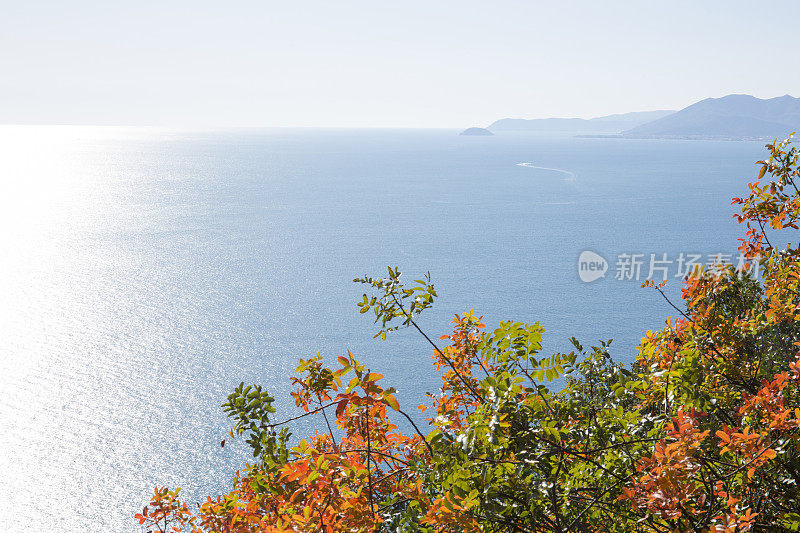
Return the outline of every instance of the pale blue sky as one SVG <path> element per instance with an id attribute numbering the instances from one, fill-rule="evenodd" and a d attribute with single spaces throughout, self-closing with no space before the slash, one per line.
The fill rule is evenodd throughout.
<path id="1" fill-rule="evenodd" d="M 706 97 L 742 92 L 768 98 L 789 93 L 800 97 L 800 59 L 797 54 L 800 2 L 674 1 L 665 2 L 471 1 L 248 1 L 163 0 L 155 2 L 0 0 L 0 123 L 65 123 L 184 126 L 347 126 L 462 127 L 487 124 L 501 117 L 593 116 L 639 110 L 679 108 Z"/>

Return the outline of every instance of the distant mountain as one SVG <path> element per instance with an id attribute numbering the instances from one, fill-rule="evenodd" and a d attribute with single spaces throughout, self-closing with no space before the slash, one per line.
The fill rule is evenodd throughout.
<path id="1" fill-rule="evenodd" d="M 565 118 L 530 119 L 515 119 L 509 118 L 501 119 L 491 124 L 488 129 L 495 132 L 504 131 L 530 131 L 553 132 L 600 133 L 618 133 L 669 115 L 675 112 L 668 110 L 660 110 L 656 111 L 636 112 L 610 115 L 591 119 Z"/>
<path id="2" fill-rule="evenodd" d="M 781 138 L 800 128 L 800 99 L 787 95 L 770 99 L 761 99 L 748 95 L 734 94 L 719 98 L 709 98 L 698 102 L 670 115 L 629 129 L 623 132 L 623 136 L 637 138 L 708 138 L 731 139 L 754 138 Z"/>
<path id="3" fill-rule="evenodd" d="M 459 133 L 460 135 L 469 136 L 491 136 L 494 134 L 487 129 L 478 127 L 471 127 Z"/>

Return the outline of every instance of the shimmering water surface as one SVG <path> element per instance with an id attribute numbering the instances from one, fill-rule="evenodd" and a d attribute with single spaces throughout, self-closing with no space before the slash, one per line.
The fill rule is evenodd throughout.
<path id="1" fill-rule="evenodd" d="M 413 276 L 430 270 L 442 298 L 421 324 L 437 337 L 448 330 L 451 314 L 474 308 L 492 325 L 503 319 L 539 321 L 547 328 L 545 351 L 567 349 L 569 335 L 588 342 L 614 337 L 614 355 L 630 362 L 642 332 L 658 326 L 670 312 L 665 303 L 633 281 L 614 280 L 614 261 L 618 253 L 735 252 L 740 229 L 731 219 L 730 197 L 742 194 L 764 143 L 601 139 L 520 135 L 461 137 L 451 130 L 284 130 L 195 133 L 128 129 L 0 126 L 0 292 L 0 501 L 0 528 L 6 531 L 140 531 L 133 519 L 155 484 L 181 485 L 191 498 L 226 488 L 245 451 L 239 445 L 219 447 L 229 428 L 218 405 L 239 381 L 266 383 L 287 413 L 288 376 L 299 358 L 321 351 L 332 358 L 349 348 L 398 386 L 401 401 L 416 405 L 436 384 L 429 367 L 430 349 L 409 331 L 382 343 L 373 339 L 371 322 L 352 305 L 363 290 L 350 281 L 361 274 L 382 274 L 389 263 Z M 577 278 L 577 256 L 589 248 L 612 262 L 606 278 L 586 285 Z"/>

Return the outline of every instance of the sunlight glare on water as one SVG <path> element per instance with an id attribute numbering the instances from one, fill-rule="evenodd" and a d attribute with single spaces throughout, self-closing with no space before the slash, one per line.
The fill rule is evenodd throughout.
<path id="1" fill-rule="evenodd" d="M 177 428 L 190 419 L 202 435 L 204 423 L 182 407 L 187 402 L 204 403 L 187 375 L 166 367 L 192 356 L 186 333 L 176 323 L 190 324 L 196 303 L 171 299 L 163 284 L 165 265 L 152 265 L 148 253 L 124 234 L 147 222 L 147 214 L 130 202 L 131 184 L 135 192 L 135 175 L 116 172 L 113 147 L 108 153 L 108 139 L 133 141 L 142 133 L 98 128 L 0 128 L 0 214 L 3 260 L 0 269 L 0 338 L 4 344 L 0 365 L 0 444 L 5 508 L 22 510 L 17 513 L 1 513 L 0 523 L 6 531 L 33 530 L 73 531 L 96 524 L 114 524 L 117 531 L 135 530 L 131 515 L 156 482 L 169 482 L 170 464 L 214 463 L 196 459 L 212 448 L 211 442 L 188 443 Z M 172 358 L 170 351 L 182 346 L 188 352 Z M 212 406 L 224 397 L 225 389 L 214 393 Z M 161 469 L 168 477 L 157 481 L 152 471 Z M 224 427 L 212 411 L 218 433 Z"/>

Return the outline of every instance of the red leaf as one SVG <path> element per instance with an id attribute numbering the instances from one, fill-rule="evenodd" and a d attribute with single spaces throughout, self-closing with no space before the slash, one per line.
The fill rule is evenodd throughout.
<path id="1" fill-rule="evenodd" d="M 338 417 L 342 415 L 349 401 L 349 398 L 346 398 L 342 400 L 337 404 L 336 412 L 336 416 Z"/>

